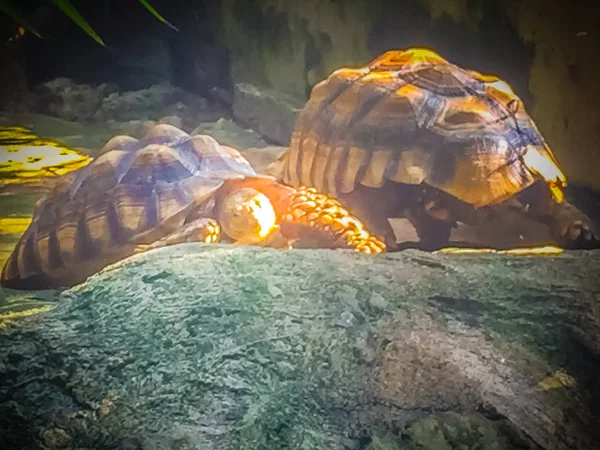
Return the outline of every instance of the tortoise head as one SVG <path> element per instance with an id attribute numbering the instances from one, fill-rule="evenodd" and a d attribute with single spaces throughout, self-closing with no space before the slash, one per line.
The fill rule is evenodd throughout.
<path id="1" fill-rule="evenodd" d="M 276 223 L 277 217 L 271 201 L 262 193 L 252 188 L 241 188 L 230 193 L 223 199 L 218 214 L 217 218 L 225 234 L 232 238 L 238 242 L 246 244 L 254 244 L 264 240 L 274 232 L 278 227 Z"/>

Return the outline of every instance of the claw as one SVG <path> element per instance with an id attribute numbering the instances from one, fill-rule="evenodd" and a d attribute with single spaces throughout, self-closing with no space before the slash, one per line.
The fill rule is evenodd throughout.
<path id="1" fill-rule="evenodd" d="M 220 238 L 221 231 L 220 226 L 217 222 L 211 219 L 203 230 L 199 230 L 204 233 L 204 237 L 201 240 L 206 243 L 213 243 L 217 242 Z"/>
<path id="2" fill-rule="evenodd" d="M 576 220 L 578 221 L 573 222 L 568 228 L 567 236 L 570 241 L 575 241 L 579 238 L 582 233 L 583 229 L 583 224 L 580 220 Z"/>
<path id="3" fill-rule="evenodd" d="M 316 188 L 298 188 L 291 199 L 289 213 L 283 217 L 290 222 L 298 222 L 332 235 L 335 241 L 343 241 L 345 245 L 354 248 L 357 252 L 370 253 L 379 253 L 385 251 L 385 244 L 365 230 L 361 222 L 354 217 L 335 200 L 317 192 Z"/>

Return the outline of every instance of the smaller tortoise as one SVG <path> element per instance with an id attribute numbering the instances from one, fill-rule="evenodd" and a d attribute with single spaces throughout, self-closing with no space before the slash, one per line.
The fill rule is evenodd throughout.
<path id="1" fill-rule="evenodd" d="M 499 213 L 510 204 L 534 220 L 549 224 L 557 241 L 565 247 L 597 246 L 598 240 L 592 231 L 593 224 L 585 215 L 562 198 L 566 179 L 551 151 L 520 100 L 503 80 L 459 68 L 428 49 L 410 49 L 403 51 L 388 51 L 363 68 L 340 68 L 314 87 L 309 100 L 297 118 L 289 149 L 266 171 L 290 186 L 311 186 L 338 199 L 343 206 L 365 222 L 370 231 L 385 239 L 389 250 L 396 242 L 388 218 L 409 217 L 421 239 L 420 248 L 435 249 L 446 244 L 453 226 L 458 222 L 474 223 L 486 213 Z"/>
<path id="2" fill-rule="evenodd" d="M 57 184 L 36 206 L 30 226 L 26 229 L 2 270 L 2 284 L 6 287 L 21 289 L 41 289 L 75 285 L 106 266 L 140 251 L 185 242 L 216 242 L 221 238 L 243 244 L 287 246 L 295 240 L 308 234 L 332 247 L 350 247 L 362 252 L 375 253 L 384 250 L 384 245 L 368 233 L 361 224 L 335 201 L 310 188 L 294 189 L 278 183 L 271 177 L 258 175 L 237 150 L 217 143 L 213 138 L 203 135 L 191 136 L 171 125 L 157 125 L 141 141 L 127 136 L 116 136 L 106 144 L 99 157 L 87 166 L 62 177 Z"/>

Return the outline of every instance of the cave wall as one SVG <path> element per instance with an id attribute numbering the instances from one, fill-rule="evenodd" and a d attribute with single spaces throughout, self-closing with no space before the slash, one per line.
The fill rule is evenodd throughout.
<path id="1" fill-rule="evenodd" d="M 595 173 L 600 165 L 598 143 L 600 136 L 600 85 L 597 80 L 600 74 L 600 61 L 594 57 L 598 50 L 600 21 L 595 2 L 560 0 L 311 0 L 296 1 L 275 0 L 221 0 L 221 25 L 222 41 L 229 51 L 232 82 L 248 82 L 282 91 L 306 100 L 312 86 L 340 66 L 364 64 L 385 50 L 413 46 L 427 46 L 435 49 L 452 62 L 486 73 L 493 73 L 507 80 L 520 95 L 572 182 L 588 183 L 600 189 L 600 177 Z"/>

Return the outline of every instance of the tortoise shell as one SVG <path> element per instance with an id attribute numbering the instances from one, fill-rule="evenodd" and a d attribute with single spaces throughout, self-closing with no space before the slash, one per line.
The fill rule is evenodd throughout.
<path id="1" fill-rule="evenodd" d="M 4 267 L 2 278 L 5 285 L 10 285 L 10 280 L 17 279 L 21 280 L 42 275 L 54 279 L 72 275 L 69 269 L 76 265 L 87 264 L 93 266 L 92 272 L 133 253 L 135 245 L 151 243 L 178 229 L 192 211 L 204 206 L 210 211 L 212 194 L 222 186 L 226 180 L 257 175 L 249 163 L 233 148 L 219 145 L 213 138 L 203 135 L 192 136 L 170 125 L 157 125 L 141 141 L 127 136 L 118 136 L 110 140 L 101 151 L 100 156 L 88 165 L 61 178 L 51 191 L 37 203 L 30 226 L 23 234 Z"/>
<path id="2" fill-rule="evenodd" d="M 410 49 L 406 51 L 391 51 L 382 55 L 365 67 L 340 69 L 314 87 L 309 100 L 297 119 L 288 152 L 281 159 L 280 180 L 293 186 L 308 185 L 333 196 L 352 192 L 358 185 L 379 188 L 388 180 L 400 183 L 415 184 L 425 183 L 448 193 L 476 207 L 497 203 L 524 189 L 535 181 L 535 177 L 522 160 L 527 151 L 536 152 L 560 173 L 552 153 L 519 99 L 505 82 L 497 78 L 457 67 L 431 51 L 423 49 Z"/>

